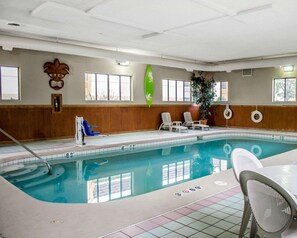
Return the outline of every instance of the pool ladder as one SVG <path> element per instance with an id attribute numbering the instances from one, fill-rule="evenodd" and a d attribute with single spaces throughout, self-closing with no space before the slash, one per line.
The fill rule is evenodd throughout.
<path id="1" fill-rule="evenodd" d="M 26 146 L 20 142 L 16 139 L 1 128 L 0 127 L 0 132 L 1 132 L 6 136 L 17 144 L 24 148 L 26 150 L 30 153 L 35 157 L 37 158 L 43 163 L 47 166 L 48 170 L 48 175 L 51 175 L 52 173 L 52 168 L 49 163 L 45 160 L 43 159 L 30 149 Z"/>

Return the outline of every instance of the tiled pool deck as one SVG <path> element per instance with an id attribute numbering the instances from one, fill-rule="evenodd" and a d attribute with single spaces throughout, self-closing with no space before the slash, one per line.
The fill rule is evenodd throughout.
<path id="1" fill-rule="evenodd" d="M 157 237 L 170 238 L 182 238 L 186 237 L 195 238 L 211 238 L 215 237 L 220 238 L 232 238 L 238 237 L 243 210 L 243 197 L 239 186 L 202 200 L 189 204 L 183 207 L 146 221 L 142 222 L 105 236 L 103 238 L 127 238 L 131 237 L 138 238 L 153 238 Z M 249 227 L 246 232 L 246 237 L 249 237 Z"/>

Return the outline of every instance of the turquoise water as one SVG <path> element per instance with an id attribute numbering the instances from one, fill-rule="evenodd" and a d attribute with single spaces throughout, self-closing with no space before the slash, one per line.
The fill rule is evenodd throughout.
<path id="1" fill-rule="evenodd" d="M 135 196 L 194 179 L 229 169 L 231 168 L 230 155 L 231 151 L 235 148 L 244 148 L 254 153 L 260 159 L 297 148 L 296 144 L 279 143 L 271 141 L 263 141 L 243 139 L 229 139 L 227 140 L 219 140 L 206 142 L 202 141 L 196 143 L 146 151 L 136 151 L 132 153 L 123 152 L 115 156 L 107 156 L 103 158 L 89 157 L 84 157 L 76 159 L 76 161 L 67 162 L 60 164 L 58 176 L 51 181 L 37 186 L 33 186 L 37 179 L 33 180 L 16 182 L 15 185 L 33 197 L 44 201 L 62 203 L 95 203 Z M 54 171 L 57 166 L 58 165 L 54 165 Z"/>

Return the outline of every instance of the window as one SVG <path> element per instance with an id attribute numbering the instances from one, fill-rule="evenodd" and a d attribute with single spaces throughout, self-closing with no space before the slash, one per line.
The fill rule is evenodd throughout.
<path id="1" fill-rule="evenodd" d="M 165 79 L 163 80 L 162 81 L 162 101 L 172 101 L 185 102 L 189 102 L 191 99 L 191 84 L 190 82 L 175 80 L 169 80 Z"/>
<path id="2" fill-rule="evenodd" d="M 191 101 L 191 83 L 189 82 L 184 82 L 184 97 L 185 101 Z"/>
<path id="3" fill-rule="evenodd" d="M 98 74 L 91 74 L 85 73 L 85 100 L 89 100 L 112 101 L 131 101 L 131 76 L 114 75 Z"/>
<path id="4" fill-rule="evenodd" d="M 169 96 L 168 100 L 171 101 L 176 101 L 176 81 L 174 80 L 169 80 L 168 82 L 169 86 L 168 88 Z"/>
<path id="5" fill-rule="evenodd" d="M 273 80 L 273 101 L 276 102 L 289 102 L 296 101 L 296 78 L 277 78 Z"/>
<path id="6" fill-rule="evenodd" d="M 229 101 L 228 100 L 228 82 L 224 81 L 219 81 L 221 82 L 216 82 L 215 85 L 215 96 L 214 101 L 221 102 Z"/>
<path id="7" fill-rule="evenodd" d="M 3 100 L 19 100 L 19 68 L 17 67 L 10 67 L 0 66 L 0 99 Z"/>

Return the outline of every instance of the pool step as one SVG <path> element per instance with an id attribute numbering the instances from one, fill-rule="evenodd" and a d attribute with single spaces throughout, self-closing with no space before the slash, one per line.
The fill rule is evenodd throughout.
<path id="1" fill-rule="evenodd" d="M 7 173 L 8 173 L 21 170 L 26 166 L 23 164 L 14 164 L 16 165 L 5 166 L 7 167 L 0 168 L 0 175 L 2 176 L 6 174 Z"/>
<path id="2" fill-rule="evenodd" d="M 21 177 L 21 175 L 11 177 L 7 177 L 6 179 L 14 184 L 16 184 L 22 182 L 28 182 L 37 178 L 44 177 L 42 176 L 47 175 L 48 171 L 48 168 L 45 166 L 39 166 L 39 167 L 33 170 L 31 170 L 29 169 L 27 173 L 23 173 Z"/>
<path id="3" fill-rule="evenodd" d="M 53 180 L 58 178 L 63 175 L 65 171 L 64 167 L 59 165 L 55 165 L 53 168 L 53 173 L 52 175 L 48 175 L 48 167 L 43 164 L 17 164 L 19 165 L 14 165 L 3 168 L 0 171 L 0 175 L 2 176 L 11 183 L 20 188 L 27 188 L 35 186 L 52 181 Z"/>
<path id="4" fill-rule="evenodd" d="M 27 175 L 34 172 L 38 167 L 39 166 L 35 164 L 33 165 L 27 165 L 17 170 L 9 172 L 4 173 L 2 176 L 7 179 L 8 179 L 8 180 L 17 178 L 21 176 Z"/>
<path id="5" fill-rule="evenodd" d="M 53 167 L 53 171 L 52 175 L 48 175 L 47 173 L 43 174 L 44 175 L 38 178 L 39 179 L 35 179 L 32 181 L 28 182 L 28 180 L 14 184 L 18 187 L 22 189 L 26 188 L 30 188 L 36 186 L 50 182 L 62 176 L 65 172 L 64 166 L 56 165 Z"/>

